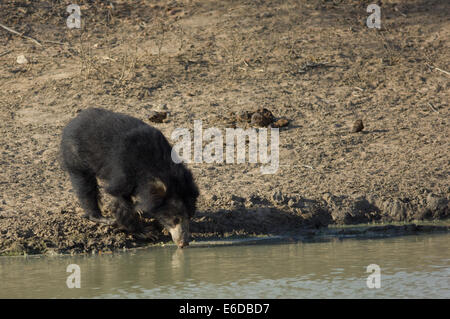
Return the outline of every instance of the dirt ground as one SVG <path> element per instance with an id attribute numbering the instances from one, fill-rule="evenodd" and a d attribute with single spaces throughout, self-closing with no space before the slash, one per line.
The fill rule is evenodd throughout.
<path id="1" fill-rule="evenodd" d="M 191 227 L 193 238 L 275 234 L 336 224 L 404 222 L 449 218 L 450 201 L 450 110 L 449 106 L 450 84 L 450 3 L 446 0 L 378 1 L 381 8 L 381 30 L 366 27 L 367 5 L 376 1 L 274 0 L 213 1 L 207 0 L 156 1 L 57 1 L 1 0 L 0 5 L 0 22 L 23 36 L 0 27 L 0 254 L 69 253 L 104 251 L 148 245 L 109 226 L 99 226 L 80 217 L 82 213 L 67 176 L 58 165 L 58 147 L 62 129 L 80 110 L 90 107 L 100 107 L 132 115 L 148 122 L 153 111 L 168 112 L 167 121 L 152 124 L 169 137 L 175 128 L 193 129 L 194 120 L 202 120 L 203 129 L 211 127 L 222 129 L 249 125 L 236 120 L 236 113 L 266 108 L 276 117 L 289 120 L 289 126 L 280 129 L 279 168 L 275 174 L 263 175 L 260 171 L 261 164 L 190 164 L 201 192 L 198 210 Z M 82 29 L 68 29 L 66 7 L 73 2 L 80 4 Z M 361 118 L 365 128 L 360 132 L 352 133 L 352 124 Z M 103 198 L 107 215 L 109 198 Z M 161 235 L 160 241 L 169 241 L 168 235 Z"/>

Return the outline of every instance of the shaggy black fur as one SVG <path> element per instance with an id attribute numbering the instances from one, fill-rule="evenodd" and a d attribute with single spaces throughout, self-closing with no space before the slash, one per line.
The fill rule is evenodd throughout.
<path id="1" fill-rule="evenodd" d="M 73 187 L 85 212 L 85 217 L 97 222 L 112 223 L 102 216 L 98 203 L 99 195 L 97 178 L 106 181 L 106 192 L 116 197 L 116 222 L 123 228 L 131 232 L 139 231 L 137 212 L 141 213 L 146 217 L 154 217 L 169 230 L 179 224 L 189 225 L 186 221 L 195 213 L 198 190 L 191 173 L 183 164 L 177 164 L 172 161 L 170 144 L 160 131 L 133 117 L 97 108 L 90 108 L 83 111 L 63 129 L 61 145 L 62 167 L 69 173 Z M 183 229 L 183 234 L 173 240 L 187 241 L 188 230 Z"/>

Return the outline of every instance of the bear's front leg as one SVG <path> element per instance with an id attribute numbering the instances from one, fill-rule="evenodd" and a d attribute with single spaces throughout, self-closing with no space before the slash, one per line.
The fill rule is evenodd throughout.
<path id="1" fill-rule="evenodd" d="M 116 222 L 120 229 L 124 230 L 128 232 L 133 233 L 138 232 L 140 229 L 139 215 L 135 210 L 132 202 L 130 198 L 124 197 L 120 197 L 115 200 L 113 207 L 113 211 L 115 216 Z"/>
<path id="2" fill-rule="evenodd" d="M 114 223 L 114 219 L 105 218 L 101 213 L 101 211 L 98 205 L 98 201 L 99 195 L 98 186 L 95 175 L 91 173 L 87 172 L 71 171 L 70 176 L 73 187 L 79 199 L 80 205 L 86 213 L 82 216 L 94 222 L 110 225 Z"/>
<path id="3" fill-rule="evenodd" d="M 116 199 L 113 208 L 116 219 L 116 222 L 119 228 L 131 234 L 135 237 L 142 240 L 155 240 L 159 237 L 155 233 L 155 228 L 153 227 L 144 226 L 139 213 L 135 209 L 131 198 L 127 197 L 121 197 Z"/>

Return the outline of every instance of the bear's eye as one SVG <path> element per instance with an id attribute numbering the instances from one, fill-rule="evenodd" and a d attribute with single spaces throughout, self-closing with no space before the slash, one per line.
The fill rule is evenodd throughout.
<path id="1" fill-rule="evenodd" d="M 180 220 L 177 216 L 173 221 L 175 225 L 179 224 L 180 222 Z"/>

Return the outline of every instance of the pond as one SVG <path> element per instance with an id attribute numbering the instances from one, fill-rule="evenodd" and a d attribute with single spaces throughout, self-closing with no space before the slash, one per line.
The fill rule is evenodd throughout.
<path id="1" fill-rule="evenodd" d="M 197 242 L 185 249 L 178 249 L 174 247 L 153 247 L 131 251 L 97 255 L 55 256 L 0 257 L 0 298 L 450 298 L 450 234 L 428 234 L 422 235 L 375 239 L 334 239 L 313 242 L 297 241 L 262 241 L 252 244 L 244 242 L 230 245 Z"/>

